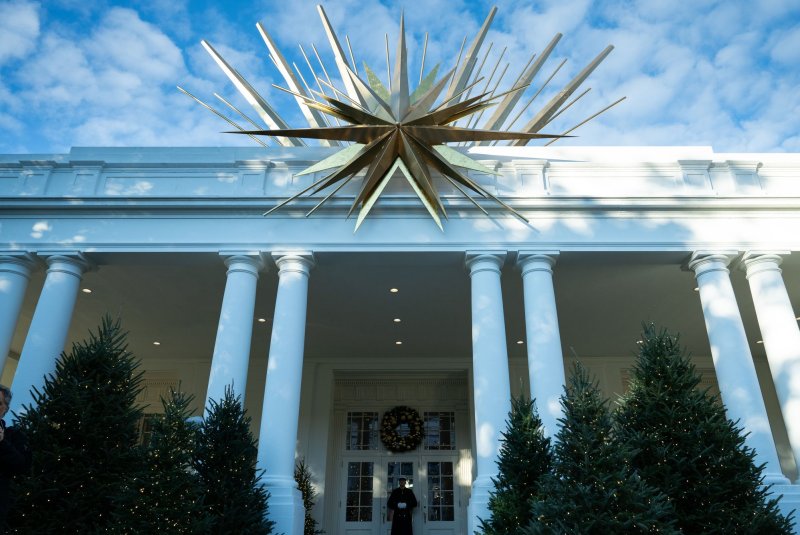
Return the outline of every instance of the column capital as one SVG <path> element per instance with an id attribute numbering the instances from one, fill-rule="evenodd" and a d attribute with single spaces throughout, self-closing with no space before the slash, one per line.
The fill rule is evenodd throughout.
<path id="1" fill-rule="evenodd" d="M 693 252 L 687 264 L 687 268 L 695 273 L 696 277 L 710 271 L 723 271 L 729 274 L 728 266 L 734 258 L 738 257 L 738 251 L 730 250 L 709 251 L 703 250 Z"/>
<path id="2" fill-rule="evenodd" d="M 777 250 L 751 250 L 745 252 L 739 265 L 739 269 L 746 272 L 746 276 L 748 279 L 753 275 L 765 271 L 772 271 L 783 272 L 780 268 L 784 256 L 791 254 L 788 250 L 775 251 Z"/>
<path id="3" fill-rule="evenodd" d="M 309 251 L 288 251 L 284 252 L 273 252 L 271 255 L 278 269 L 279 275 L 288 272 L 297 272 L 308 276 L 311 270 L 315 265 L 315 261 L 313 253 Z"/>
<path id="4" fill-rule="evenodd" d="M 229 268 L 228 273 L 232 271 L 244 271 L 252 274 L 258 277 L 258 273 L 263 270 L 267 266 L 265 257 L 263 253 L 256 251 L 220 251 L 219 255 L 223 259 L 225 266 Z"/>
<path id="5" fill-rule="evenodd" d="M 478 272 L 487 270 L 496 272 L 499 274 L 506 260 L 507 255 L 507 251 L 501 250 L 487 250 L 485 251 L 467 251 L 465 257 L 465 265 L 471 276 Z"/>
<path id="6" fill-rule="evenodd" d="M 14 251 L 0 251 L 0 272 L 11 272 L 22 276 L 29 279 L 31 271 L 36 267 L 38 263 L 36 257 L 32 254 L 28 252 Z"/>
<path id="7" fill-rule="evenodd" d="M 47 272 L 58 271 L 71 274 L 80 278 L 88 271 L 96 269 L 95 265 L 79 251 L 55 251 L 51 252 L 45 251 L 37 251 L 37 256 L 44 258 L 48 267 Z"/>
<path id="8" fill-rule="evenodd" d="M 560 252 L 556 250 L 519 250 L 516 263 L 523 276 L 532 271 L 546 271 L 552 273 Z"/>

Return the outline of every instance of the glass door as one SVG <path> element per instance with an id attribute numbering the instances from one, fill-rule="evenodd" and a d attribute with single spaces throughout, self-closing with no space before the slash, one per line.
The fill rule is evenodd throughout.
<path id="1" fill-rule="evenodd" d="M 386 468 L 385 479 L 385 494 L 382 501 L 382 513 L 384 525 L 380 533 L 390 535 L 392 523 L 388 519 L 388 509 L 387 504 L 392 491 L 399 488 L 399 480 L 402 478 L 406 480 L 406 488 L 411 489 L 420 504 L 415 483 L 417 476 L 414 461 L 398 460 L 390 460 L 385 463 Z M 418 512 L 419 506 L 413 512 L 412 519 L 412 523 L 417 524 L 419 516 Z"/>
<path id="2" fill-rule="evenodd" d="M 445 535 L 458 533 L 459 524 L 458 520 L 460 515 L 456 513 L 459 503 L 457 499 L 454 472 L 454 464 L 452 460 L 429 460 L 424 463 L 424 473 L 421 481 L 425 482 L 421 503 L 425 528 L 424 533 L 433 533 Z"/>
<path id="3" fill-rule="evenodd" d="M 375 462 L 361 459 L 345 459 L 342 464 L 345 470 L 344 487 L 344 509 L 342 533 L 346 535 L 375 535 L 378 531 L 378 527 L 382 524 L 382 520 L 375 512 L 375 505 L 379 496 L 376 484 L 379 480 L 375 476 Z"/>

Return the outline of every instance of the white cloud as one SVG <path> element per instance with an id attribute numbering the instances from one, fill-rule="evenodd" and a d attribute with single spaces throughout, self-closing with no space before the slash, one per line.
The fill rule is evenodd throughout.
<path id="1" fill-rule="evenodd" d="M 16 1 L 18 2 L 0 2 L 0 65 L 14 59 L 23 58 L 33 50 L 40 33 L 40 26 L 38 10 L 38 3 Z"/>

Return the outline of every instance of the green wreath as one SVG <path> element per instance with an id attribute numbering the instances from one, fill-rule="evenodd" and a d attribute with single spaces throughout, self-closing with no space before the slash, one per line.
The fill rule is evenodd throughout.
<path id="1" fill-rule="evenodd" d="M 388 411 L 382 417 L 380 437 L 384 445 L 389 451 L 396 452 L 410 451 L 416 449 L 422 441 L 424 425 L 419 413 L 415 409 L 405 406 L 397 406 Z M 401 434 L 399 428 L 404 424 L 408 426 L 408 434 Z"/>

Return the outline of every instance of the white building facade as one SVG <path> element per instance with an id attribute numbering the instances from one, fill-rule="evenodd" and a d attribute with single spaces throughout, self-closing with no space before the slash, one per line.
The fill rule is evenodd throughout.
<path id="1" fill-rule="evenodd" d="M 681 335 L 707 385 L 722 396 L 730 417 L 741 424 L 786 512 L 800 505 L 800 333 L 794 308 L 800 297 L 800 154 L 720 154 L 707 147 L 475 148 L 469 154 L 497 172 L 497 176 L 470 172 L 470 177 L 525 216 L 528 223 L 488 203 L 488 216 L 454 190 L 439 188 L 448 217 L 440 231 L 401 177 L 392 182 L 358 233 L 346 215 L 356 191 L 346 189 L 309 217 L 304 216 L 320 199 L 300 200 L 266 217 L 262 213 L 321 177 L 294 175 L 331 152 L 323 148 L 250 149 L 240 148 L 76 148 L 67 154 L 0 156 L 0 351 L 4 382 L 14 389 L 13 411 L 30 402 L 29 390 L 54 370 L 59 353 L 99 323 L 102 313 L 120 316 L 145 373 L 144 411 L 159 413 L 159 393 L 176 386 L 195 395 L 197 415 L 230 384 L 244 399 L 259 441 L 259 465 L 271 494 L 270 511 L 279 532 L 302 534 L 303 507 L 292 475 L 297 458 L 305 459 L 319 493 L 313 515 L 329 534 L 388 534 L 385 500 L 401 475 L 410 479 L 421 506 L 415 511 L 415 534 L 470 534 L 484 516 L 511 394 L 533 395 L 549 435 L 556 431 L 567 363 L 580 359 L 594 374 L 610 400 L 625 391 L 641 323 L 652 321 Z M 382 415 L 398 405 L 414 408 L 426 423 L 422 444 L 411 452 L 391 453 L 377 433 Z"/>

